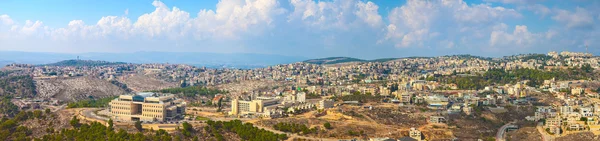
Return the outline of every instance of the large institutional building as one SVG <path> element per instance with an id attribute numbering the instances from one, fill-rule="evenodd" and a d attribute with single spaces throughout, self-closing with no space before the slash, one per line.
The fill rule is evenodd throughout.
<path id="1" fill-rule="evenodd" d="M 113 115 L 112 119 L 119 121 L 145 121 L 149 122 L 154 121 L 168 121 L 173 120 L 177 118 L 182 118 L 185 113 L 185 109 L 186 103 L 182 100 L 177 98 L 172 94 L 144 93 L 140 93 L 133 95 L 121 95 L 115 99 L 110 102 L 110 111 Z"/>
<path id="2" fill-rule="evenodd" d="M 265 107 L 268 107 L 275 106 L 279 103 L 279 99 L 259 99 L 248 101 L 241 100 L 237 99 L 234 99 L 231 104 L 232 106 L 231 113 L 229 114 L 234 115 L 244 114 L 257 113 L 261 113 L 265 111 Z"/>
<path id="3" fill-rule="evenodd" d="M 255 97 L 250 100 L 243 100 L 236 98 L 231 101 L 231 108 L 230 115 L 241 116 L 256 116 L 269 118 L 273 118 L 281 116 L 285 112 L 290 112 L 292 113 L 298 110 L 306 110 L 315 107 L 315 103 L 306 103 L 306 93 L 302 92 L 298 93 L 287 93 L 286 96 L 282 97 L 281 96 L 275 97 Z M 327 101 L 327 105 L 323 105 L 326 107 L 332 107 L 334 101 Z M 285 108 L 288 111 L 284 111 Z"/>

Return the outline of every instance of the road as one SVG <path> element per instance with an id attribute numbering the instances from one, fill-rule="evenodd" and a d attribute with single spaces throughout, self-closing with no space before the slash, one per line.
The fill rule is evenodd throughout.
<path id="1" fill-rule="evenodd" d="M 496 137 L 496 141 L 505 141 L 504 136 L 505 132 L 506 134 L 506 130 L 511 124 L 512 126 L 513 122 L 509 122 L 511 123 L 508 123 L 504 125 L 499 129 L 498 130 Z"/>
<path id="2" fill-rule="evenodd" d="M 80 111 L 80 114 L 87 118 L 91 118 L 99 120 L 107 121 L 110 119 L 108 118 L 96 115 L 95 111 L 101 110 L 102 109 L 94 108 L 90 108 L 88 109 L 82 109 L 84 110 Z"/>
<path id="3" fill-rule="evenodd" d="M 541 122 L 540 121 L 536 127 L 538 131 L 542 136 L 542 140 L 545 141 L 554 141 L 554 138 L 545 131 L 543 127 L 543 123 Z"/>

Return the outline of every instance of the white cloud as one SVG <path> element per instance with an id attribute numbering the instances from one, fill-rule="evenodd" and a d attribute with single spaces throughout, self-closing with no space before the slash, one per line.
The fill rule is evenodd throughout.
<path id="1" fill-rule="evenodd" d="M 134 30 L 135 32 L 152 37 L 166 37 L 170 39 L 176 39 L 185 36 L 186 32 L 190 25 L 188 23 L 190 19 L 189 13 L 183 11 L 178 8 L 174 7 L 172 10 L 163 3 L 159 1 L 155 1 L 151 4 L 155 6 L 155 11 L 151 13 L 144 14 L 138 18 L 137 22 L 133 23 Z"/>
<path id="2" fill-rule="evenodd" d="M 546 1 L 544 0 L 485 0 L 483 1 L 490 2 L 496 2 L 508 4 L 522 4 L 537 3 L 541 1 Z"/>
<path id="3" fill-rule="evenodd" d="M 560 9 L 556 12 L 557 14 L 551 18 L 554 20 L 564 24 L 567 28 L 571 28 L 586 29 L 593 28 L 594 24 L 594 19 L 590 13 L 585 9 L 583 8 L 577 7 L 574 12 L 569 11 Z"/>
<path id="4" fill-rule="evenodd" d="M 382 22 L 382 18 L 378 13 L 378 6 L 370 1 L 366 3 L 359 1 L 357 4 L 358 10 L 354 12 L 359 18 L 363 19 L 363 21 L 367 23 L 371 26 L 373 27 L 377 27 L 381 26 Z"/>
<path id="5" fill-rule="evenodd" d="M 552 11 L 547 7 L 543 5 L 539 4 L 536 4 L 532 5 L 528 5 L 520 8 L 522 9 L 526 9 L 534 12 L 535 14 L 540 15 L 543 17 L 547 16 L 547 15 L 551 14 Z"/>
<path id="6" fill-rule="evenodd" d="M 324 1 L 302 0 L 291 0 L 290 2 L 294 9 L 292 13 L 288 17 L 288 22 L 291 23 L 300 21 L 304 24 L 310 27 L 314 27 L 322 29 L 339 29 L 348 30 L 353 26 L 358 26 L 365 24 L 375 28 L 378 28 L 382 26 L 382 19 L 378 12 L 378 6 L 372 2 L 364 2 L 356 0 L 335 0 L 328 2 Z"/>
<path id="7" fill-rule="evenodd" d="M 471 34 L 476 35 L 484 29 L 489 28 L 489 25 L 496 23 L 505 19 L 522 17 L 522 15 L 513 9 L 507 9 L 503 7 L 492 7 L 486 4 L 470 5 L 461 0 L 457 1 L 430 1 L 408 0 L 406 5 L 393 9 L 389 14 L 390 25 L 388 25 L 388 31 L 384 40 L 390 40 L 395 43 L 395 47 L 423 46 L 426 41 L 438 41 L 438 39 L 443 38 L 429 32 L 441 31 L 445 32 L 446 36 L 452 32 L 456 32 L 456 34 L 464 34 L 464 32 L 472 32 Z M 444 37 L 448 39 L 453 37 Z"/>
<path id="8" fill-rule="evenodd" d="M 176 7 L 170 7 L 159 1 L 151 2 L 155 9 L 138 17 L 129 17 L 129 8 L 120 16 L 103 16 L 96 22 L 85 23 L 81 20 L 73 20 L 61 28 L 53 28 L 45 26 L 42 21 L 16 21 L 7 15 L 0 15 L 0 50 L 19 50 L 26 45 L 28 50 L 46 49 L 39 51 L 57 50 L 51 47 L 85 52 L 94 51 L 102 51 L 108 48 L 131 51 L 149 50 L 164 51 L 211 51 L 216 52 L 251 51 L 273 53 L 284 53 L 301 48 L 311 53 L 316 52 L 323 54 L 333 53 L 362 54 L 369 52 L 375 56 L 383 52 L 388 54 L 403 53 L 409 50 L 444 49 L 448 51 L 465 50 L 474 52 L 490 49 L 501 51 L 505 48 L 516 47 L 527 49 L 551 46 L 572 46 L 584 43 L 600 43 L 597 38 L 600 34 L 594 27 L 600 15 L 595 14 L 594 9 L 576 8 L 572 10 L 549 9 L 546 5 L 538 4 L 533 1 L 499 0 L 487 1 L 515 4 L 519 10 L 528 9 L 543 18 L 547 16 L 561 24 L 557 26 L 552 25 L 541 31 L 536 27 L 533 33 L 530 28 L 538 25 L 521 25 L 525 23 L 530 23 L 531 17 L 525 17 L 517 10 L 488 3 L 473 4 L 460 0 L 409 0 L 404 4 L 390 9 L 387 17 L 382 17 L 379 12 L 382 7 L 371 1 L 359 0 L 332 0 L 328 1 L 308 0 L 289 0 L 289 9 L 286 1 L 278 0 L 220 0 L 214 10 L 204 9 L 197 11 L 185 11 Z M 515 23 L 518 25 L 508 25 L 504 23 Z M 569 29 L 591 29 L 589 30 L 571 30 Z"/>
<path id="9" fill-rule="evenodd" d="M 2 23 L 4 25 L 12 25 L 14 23 L 12 19 L 11 20 L 10 16 L 3 14 L 5 15 L 0 15 L 0 23 Z"/>
<path id="10" fill-rule="evenodd" d="M 506 24 L 502 23 L 500 25 L 494 26 L 493 30 L 490 36 L 490 46 L 493 47 L 531 47 L 536 42 L 538 42 L 538 40 L 541 36 L 540 35 L 529 32 L 527 26 L 523 25 L 516 25 L 514 31 L 511 33 L 506 32 L 508 29 Z"/>

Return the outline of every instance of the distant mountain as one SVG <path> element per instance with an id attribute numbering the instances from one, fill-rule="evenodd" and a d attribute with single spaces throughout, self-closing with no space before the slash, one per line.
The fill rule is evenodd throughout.
<path id="1" fill-rule="evenodd" d="M 48 64 L 44 64 L 44 66 L 85 66 L 89 67 L 100 66 L 112 65 L 127 64 L 123 62 L 113 62 L 103 61 L 85 60 L 65 60 L 59 62 Z"/>
<path id="2" fill-rule="evenodd" d="M 269 66 L 273 65 L 291 63 L 305 60 L 308 58 L 293 56 L 263 54 L 241 53 L 213 53 L 191 52 L 145 52 L 123 53 L 84 53 L 78 54 L 56 53 L 30 52 L 0 51 L 1 60 L 10 60 L 15 63 L 36 64 L 47 64 L 67 60 L 72 60 L 78 57 L 84 60 L 102 60 L 112 62 L 143 63 L 162 63 L 185 64 L 200 66 L 215 67 L 219 68 L 223 67 L 232 68 L 253 68 Z"/>
<path id="3" fill-rule="evenodd" d="M 14 63 L 14 61 L 10 61 L 0 60 L 0 68 L 4 67 L 4 66 Z"/>
<path id="4" fill-rule="evenodd" d="M 384 62 L 396 60 L 402 58 L 385 58 L 370 60 L 366 60 L 348 57 L 327 57 L 329 58 L 325 58 L 306 60 L 302 62 L 324 65 L 327 64 L 336 64 L 340 63 L 357 62 Z M 425 57 L 405 57 L 408 58 L 427 58 Z"/>
<path id="5" fill-rule="evenodd" d="M 336 64 L 340 63 L 355 62 L 363 62 L 367 60 L 357 59 L 358 58 L 345 57 L 329 57 L 327 58 L 314 59 L 308 60 L 303 61 L 307 63 L 308 63 L 324 65 L 325 64 Z"/>

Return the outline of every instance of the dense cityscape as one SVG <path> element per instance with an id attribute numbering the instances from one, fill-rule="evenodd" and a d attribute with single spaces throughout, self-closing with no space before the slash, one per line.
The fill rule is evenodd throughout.
<path id="1" fill-rule="evenodd" d="M 143 133 L 162 131 L 170 138 L 182 140 L 370 140 L 522 140 L 598 139 L 600 132 L 598 93 L 600 86 L 598 79 L 599 58 L 586 53 L 568 52 L 550 52 L 546 54 L 526 54 L 494 58 L 463 55 L 432 57 L 415 57 L 367 61 L 348 58 L 326 58 L 254 69 L 208 68 L 179 64 L 144 64 L 83 60 L 68 60 L 46 65 L 20 64 L 11 64 L 2 68 L 3 116 L 20 118 L 25 136 L 14 133 L 1 137 L 8 140 L 29 139 L 55 140 L 71 136 L 52 133 L 66 129 L 83 133 L 83 127 L 68 126 L 75 124 L 110 125 L 110 129 L 132 133 L 138 132 Z M 253 128 L 273 134 L 273 138 L 252 138 L 235 129 L 218 129 L 224 124 L 250 123 L 254 126 L 239 128 Z M 42 116 L 35 113 L 45 110 L 44 116 L 62 117 L 64 121 L 39 121 L 35 124 L 31 123 Z M 75 121 L 79 122 L 60 126 L 47 126 Z M 31 127 L 40 125 L 48 127 L 42 129 Z"/>
<path id="2" fill-rule="evenodd" d="M 600 1 L 588 0 L 158 0 L 46 1 L 0 0 L 0 140 L 13 141 L 600 141 Z"/>

